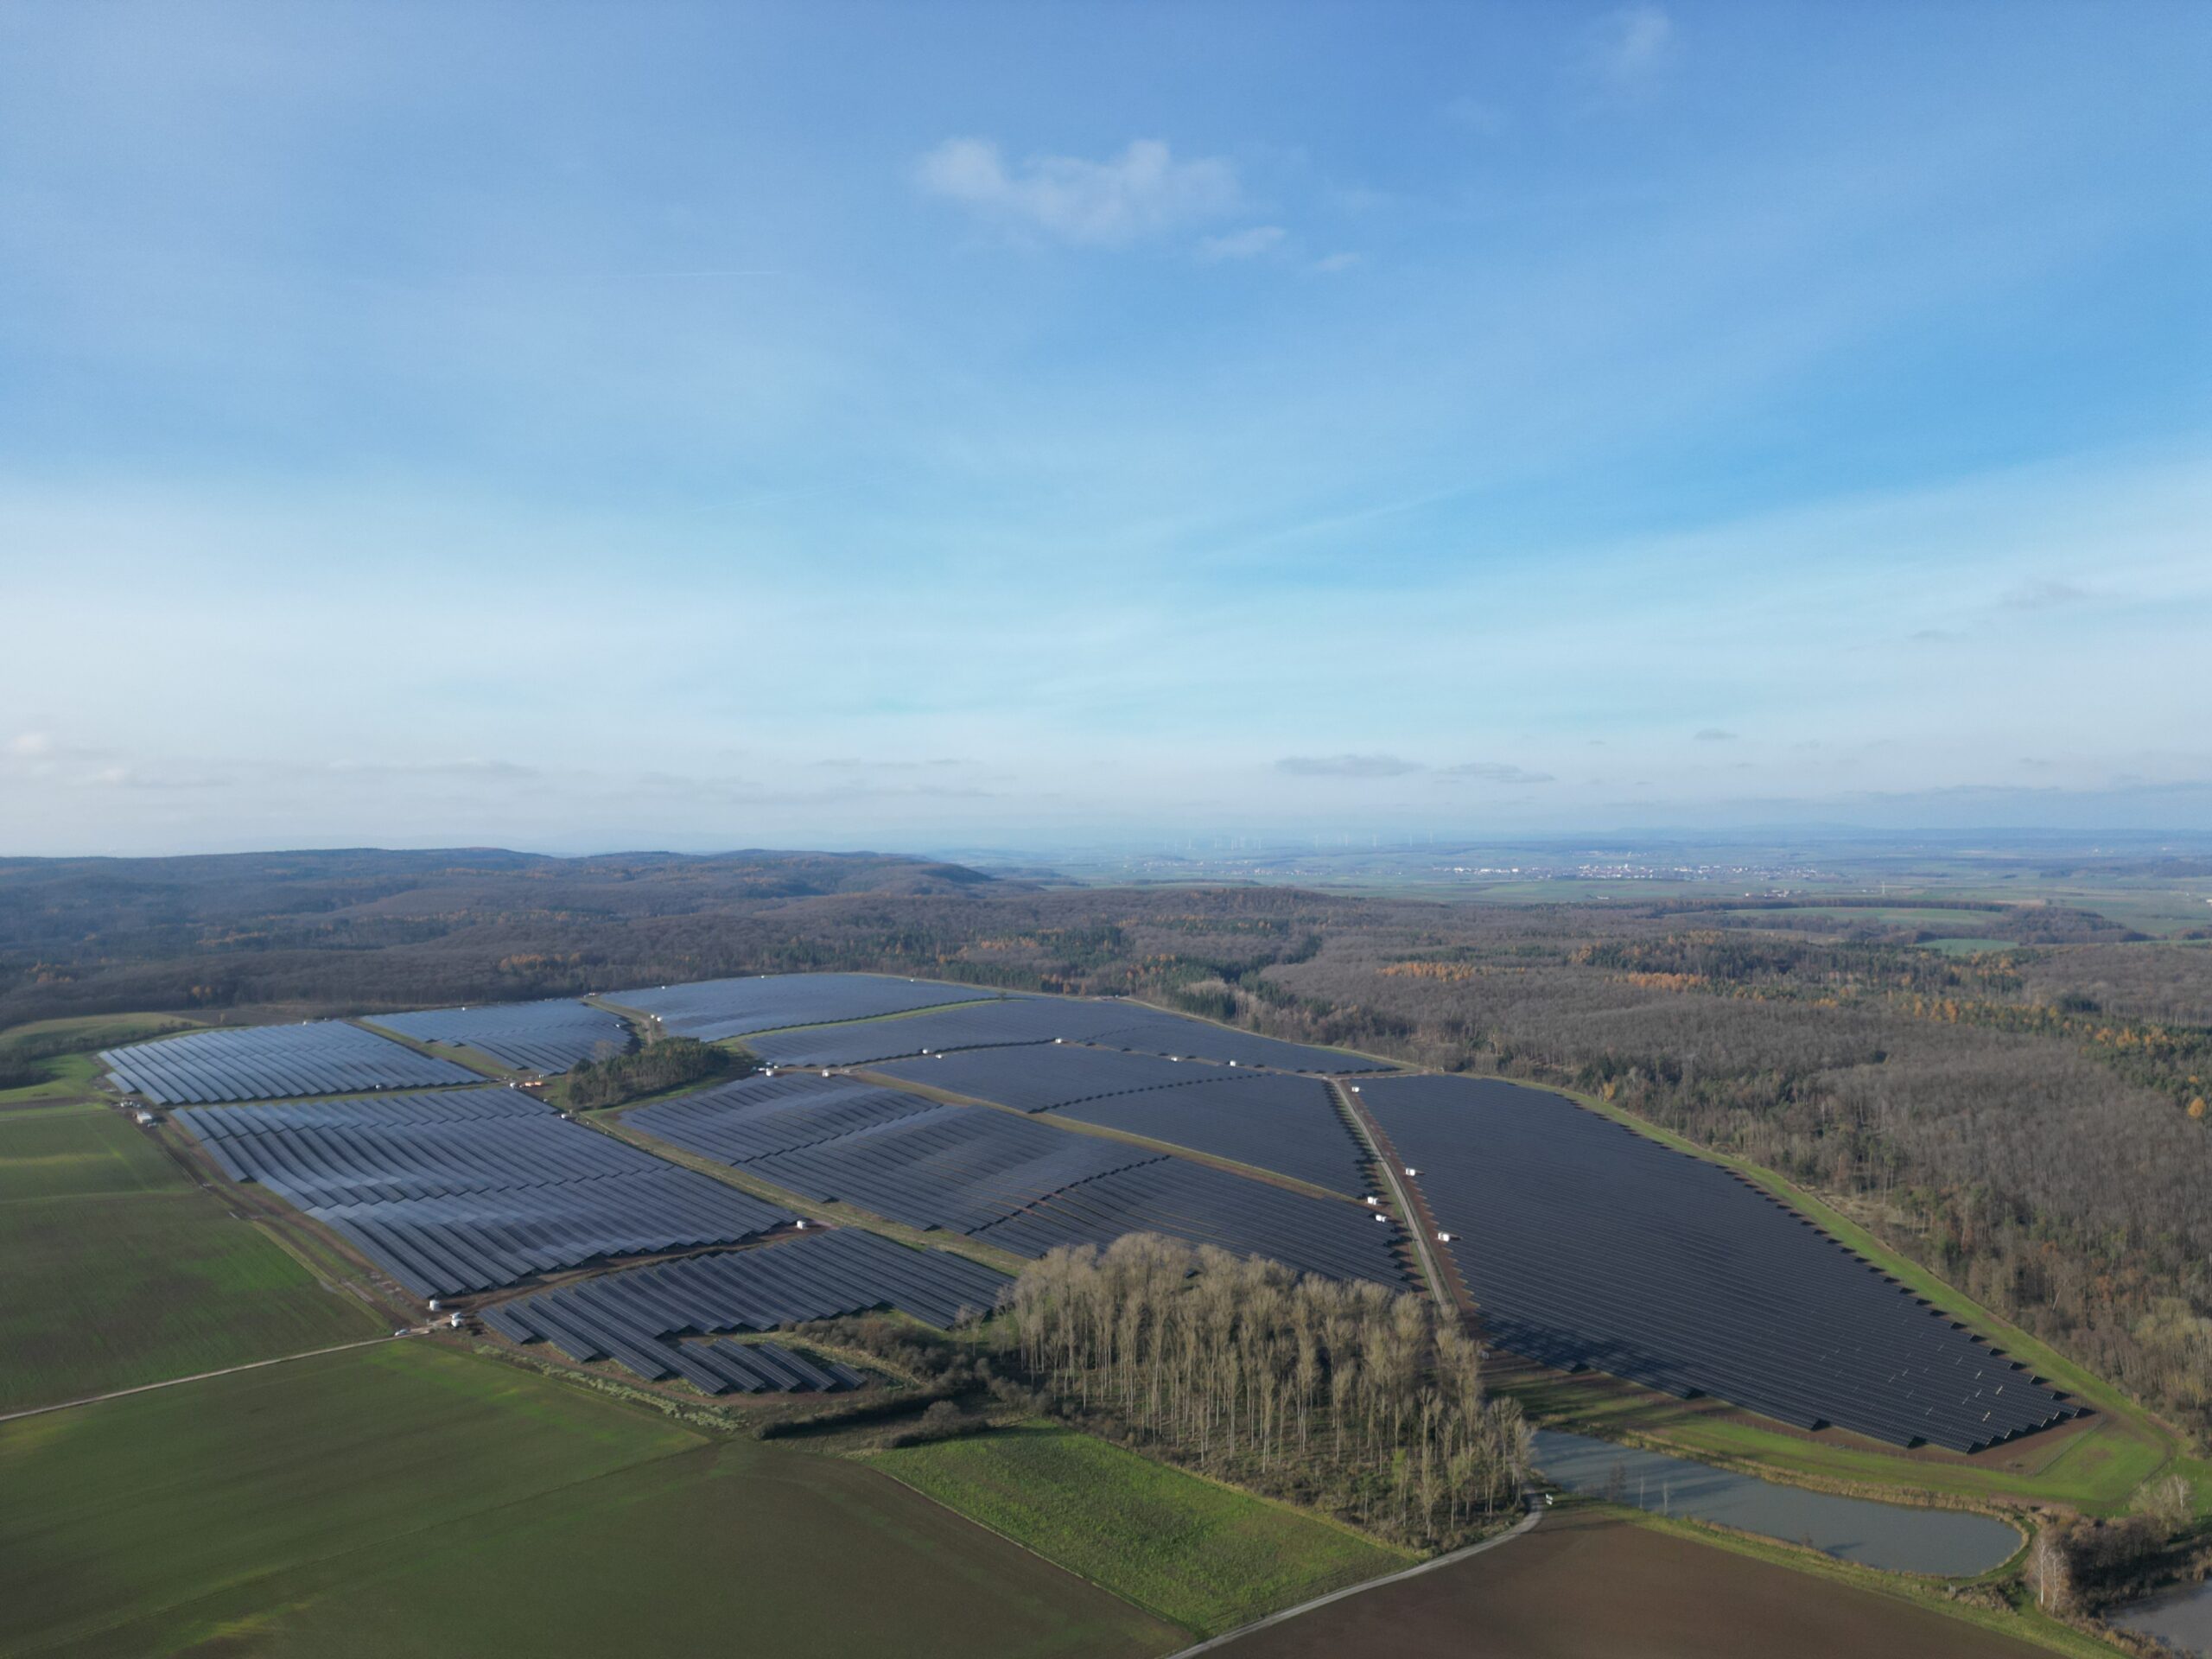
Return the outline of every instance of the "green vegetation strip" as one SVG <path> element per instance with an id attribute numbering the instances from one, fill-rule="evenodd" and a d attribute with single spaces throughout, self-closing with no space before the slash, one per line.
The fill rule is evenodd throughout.
<path id="1" fill-rule="evenodd" d="M 1040 1424 L 883 1452 L 868 1461 L 947 1506 L 1203 1637 L 1236 1628 L 1272 1611 L 1402 1567 L 1417 1558 L 1302 1511 L 1203 1479 L 1070 1429 Z"/>

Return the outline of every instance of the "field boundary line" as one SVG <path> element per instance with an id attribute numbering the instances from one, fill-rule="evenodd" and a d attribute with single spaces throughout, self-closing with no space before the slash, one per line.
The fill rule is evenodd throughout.
<path id="1" fill-rule="evenodd" d="M 1463 1560 L 1522 1536 L 1536 1528 L 1546 1511 L 1534 1508 L 1511 1529 L 1456 1551 L 1434 1557 L 1395 1573 L 1351 1586 L 1278 1611 L 1166 1656 L 1166 1659 L 1190 1659 L 1328 1605 Z"/>
<path id="2" fill-rule="evenodd" d="M 383 1336 L 248 1363 L 190 1376 L 162 1380 L 90 1396 L 0 1414 L 0 1424 L 124 1397 L 314 1357 L 391 1342 L 398 1339 L 392 1336 Z"/>

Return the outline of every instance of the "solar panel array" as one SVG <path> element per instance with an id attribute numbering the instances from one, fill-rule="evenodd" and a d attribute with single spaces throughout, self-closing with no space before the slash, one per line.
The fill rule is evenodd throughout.
<path id="1" fill-rule="evenodd" d="M 575 999 L 551 999 L 518 1003 L 486 1005 L 373 1016 L 370 1023 L 423 1042 L 451 1044 L 477 1050 L 515 1069 L 551 1076 L 567 1071 L 580 1062 L 627 1050 L 632 1035 L 620 1017 Z"/>
<path id="2" fill-rule="evenodd" d="M 855 1078 L 796 1071 L 774 1077 L 750 1077 L 639 1109 L 627 1115 L 627 1123 L 693 1152 L 734 1166 L 826 1141 L 868 1127 L 943 1109 L 936 1102 Z"/>
<path id="3" fill-rule="evenodd" d="M 1398 1234 L 1358 1205 L 1313 1198 L 1122 1141 L 1073 1132 L 988 1108 L 944 1104 L 840 1077 L 803 1076 L 750 1079 L 632 1112 L 627 1122 L 688 1150 L 741 1166 L 764 1179 L 822 1202 L 843 1202 L 917 1228 L 958 1230 L 1024 1255 L 1038 1255 L 1058 1244 L 1102 1242 L 1145 1230 L 1274 1258 L 1299 1269 L 1396 1284 L 1404 1277 L 1394 1249 Z"/>
<path id="4" fill-rule="evenodd" d="M 423 1296 L 470 1293 L 514 1284 L 537 1274 L 606 1259 L 746 1240 L 798 1218 L 783 1210 L 571 1122 L 518 1090 L 489 1088 L 365 1101 L 306 1102 L 270 1107 L 191 1108 L 175 1114 L 234 1180 L 259 1182 L 345 1236 L 411 1291 Z"/>
<path id="5" fill-rule="evenodd" d="M 709 1041 L 785 1027 L 873 1018 L 940 1005 L 995 998 L 1001 993 L 976 987 L 866 974 L 827 973 L 749 976 L 610 993 L 607 1001 L 656 1016 L 666 1032 Z"/>
<path id="6" fill-rule="evenodd" d="M 1097 1098 L 1060 1109 L 1048 1116 L 1064 1116 L 1184 1147 L 1289 1176 L 1342 1193 L 1366 1191 L 1364 1150 L 1337 1109 L 1327 1084 L 1317 1078 L 1257 1072 L 1196 1080 L 1180 1085 Z"/>
<path id="7" fill-rule="evenodd" d="M 1131 1003 L 1067 998 L 1021 996 L 893 1020 L 779 1032 L 751 1039 L 747 1046 L 765 1061 L 778 1065 L 842 1065 L 889 1059 L 937 1051 L 1060 1041 L 1295 1071 L 1346 1073 L 1384 1069 L 1380 1063 L 1332 1051 L 1241 1033 Z"/>
<path id="8" fill-rule="evenodd" d="M 1162 1056 L 1070 1044 L 1049 1043 L 944 1051 L 926 1056 L 889 1060 L 873 1068 L 884 1074 L 1033 1113 L 1135 1090 L 1172 1086 L 1217 1074 L 1241 1077 L 1245 1072 L 1194 1060 L 1174 1061 Z"/>
<path id="9" fill-rule="evenodd" d="M 1023 1256 L 1036 1256 L 1065 1244 L 1104 1244 L 1131 1232 L 1150 1232 L 1275 1260 L 1295 1270 L 1344 1280 L 1366 1280 L 1402 1289 L 1408 1280 L 1395 1253 L 1400 1230 L 1380 1214 L 1353 1204 L 1307 1197 L 1179 1158 L 1167 1158 L 1128 1167 L 1052 1193 L 972 1236 Z"/>
<path id="10" fill-rule="evenodd" d="M 1076 1119 L 1220 1156 L 1342 1192 L 1363 1190 L 1363 1149 L 1338 1111 L 1328 1085 L 1319 1079 L 1069 1045 L 1049 1044 L 962 1051 L 887 1064 L 880 1069 L 889 1075 L 1025 1110 Z"/>
<path id="11" fill-rule="evenodd" d="M 472 1084 L 481 1080 L 477 1074 L 451 1061 L 420 1053 L 397 1041 L 340 1020 L 285 1026 L 220 1028 L 188 1033 L 103 1052 L 99 1058 L 126 1089 L 160 1104 L 210 1103 Z"/>
<path id="12" fill-rule="evenodd" d="M 620 1332 L 563 1316 L 546 1314 L 540 1322 L 544 1327 L 538 1337 L 517 1337 L 518 1340 L 547 1339 L 580 1363 L 613 1359 L 649 1382 L 679 1376 L 705 1393 L 838 1392 L 865 1385 L 867 1377 L 841 1363 L 817 1363 L 778 1344 L 730 1342 L 683 1343 L 635 1340 Z M 486 1321 L 505 1330 L 500 1309 L 486 1311 Z"/>
<path id="13" fill-rule="evenodd" d="M 747 1385 L 725 1379 L 728 1363 L 760 1352 L 759 1345 L 689 1343 L 683 1338 L 766 1331 L 813 1319 L 893 1306 L 933 1325 L 950 1328 L 965 1313 L 988 1312 L 1009 1280 L 1006 1274 L 944 1252 L 913 1250 L 860 1230 L 838 1229 L 766 1247 L 678 1261 L 611 1274 L 486 1309 L 486 1322 L 518 1343 L 549 1339 L 577 1359 L 613 1357 L 650 1381 L 677 1374 L 711 1393 Z"/>
<path id="14" fill-rule="evenodd" d="M 1420 1076 L 1364 1083 L 1362 1099 L 1408 1163 L 1440 1226 L 1456 1236 L 1448 1248 L 1478 1306 L 1485 1337 L 1502 1348 L 1557 1367 L 1602 1370 L 1682 1397 L 1707 1394 L 1808 1430 L 1829 1424 L 1903 1446 L 1923 1440 L 1966 1452 L 2072 1417 L 2078 1408 L 1788 1208 L 1719 1166 L 1665 1147 L 1554 1095 L 1491 1081 Z"/>

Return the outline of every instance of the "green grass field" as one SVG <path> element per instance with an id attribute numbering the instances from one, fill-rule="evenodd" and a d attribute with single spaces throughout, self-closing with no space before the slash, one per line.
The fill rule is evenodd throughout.
<path id="1" fill-rule="evenodd" d="M 387 1327 L 359 1302 L 330 1291 L 264 1232 L 232 1216 L 220 1198 L 194 1185 L 143 1130 L 105 1105 L 75 1105 L 20 1109 L 0 1116 L 0 1413 L 51 1403 L 367 1338 Z"/>
<path id="2" fill-rule="evenodd" d="M 97 1051 L 143 1038 L 189 1028 L 194 1022 L 171 1015 L 131 1014 L 90 1016 L 38 1022 L 0 1033 L 0 1058 L 25 1046 L 66 1042 L 69 1052 L 35 1059 L 30 1063 L 42 1074 L 37 1081 L 0 1090 L 0 1110 L 20 1106 L 95 1098 L 99 1070 Z"/>
<path id="3" fill-rule="evenodd" d="M 1273 1611 L 1400 1568 L 1416 1559 L 1298 1510 L 1202 1479 L 1074 1431 L 1037 1423 L 997 1433 L 882 1452 L 869 1461 L 944 1503 L 1200 1636 L 1220 1633 Z"/>
<path id="4" fill-rule="evenodd" d="M 527 1652 L 545 1659 L 633 1651 L 758 1651 L 1141 1659 L 1176 1645 L 1178 1632 L 852 1463 L 705 1436 L 593 1393 L 417 1340 L 390 1343 L 0 1426 L 0 1650 L 141 1658 L 191 1651 L 241 1659 Z"/>
<path id="5" fill-rule="evenodd" d="M 99 1105 L 77 1103 L 27 1107 L 0 1116 L 0 1205 L 20 1199 L 47 1199 L 173 1190 L 185 1185 L 177 1168 L 147 1133 L 118 1111 Z"/>

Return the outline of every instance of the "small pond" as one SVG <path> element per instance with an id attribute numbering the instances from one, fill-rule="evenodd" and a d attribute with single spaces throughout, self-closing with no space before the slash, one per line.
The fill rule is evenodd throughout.
<path id="1" fill-rule="evenodd" d="M 2011 1525 L 1968 1511 L 1912 1507 L 1815 1492 L 1683 1459 L 1558 1431 L 1539 1430 L 1535 1433 L 1536 1466 L 1549 1479 L 1573 1493 L 1607 1497 L 1657 1513 L 1705 1521 L 1815 1548 L 1842 1560 L 1877 1568 L 1948 1577 L 1971 1576 L 2001 1564 L 2020 1546 L 2021 1535 Z"/>
<path id="2" fill-rule="evenodd" d="M 2212 1657 L 2212 1581 L 2152 1599 L 2107 1616 L 2109 1624 L 2158 1637 L 2186 1652 Z"/>

